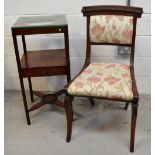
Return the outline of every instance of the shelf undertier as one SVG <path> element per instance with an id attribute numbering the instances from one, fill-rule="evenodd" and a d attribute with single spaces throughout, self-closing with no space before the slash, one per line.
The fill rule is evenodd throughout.
<path id="1" fill-rule="evenodd" d="M 65 49 L 53 49 L 51 50 L 45 50 L 31 51 L 27 51 L 27 52 L 23 54 L 21 61 L 21 73 L 22 77 L 34 77 L 43 76 L 60 75 L 66 75 L 68 71 L 67 61 L 66 58 Z"/>
<path id="2" fill-rule="evenodd" d="M 66 61 L 65 50 L 63 49 L 54 49 L 50 50 L 43 50 L 31 51 L 27 51 L 27 52 L 23 54 L 21 61 L 21 65 L 22 69 L 27 68 L 33 68 L 48 67 L 65 66 L 66 66 L 67 62 Z"/>

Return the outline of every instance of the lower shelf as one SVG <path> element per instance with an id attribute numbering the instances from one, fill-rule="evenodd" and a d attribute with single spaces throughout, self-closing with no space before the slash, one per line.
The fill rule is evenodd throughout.
<path id="1" fill-rule="evenodd" d="M 53 50 L 49 50 L 31 51 L 27 51 L 27 52 L 23 54 L 21 61 L 21 68 L 22 66 L 21 73 L 22 77 L 34 77 L 43 76 L 60 75 L 67 75 L 68 69 L 67 62 L 66 58 L 65 51 L 64 49 L 57 49 Z"/>
<path id="2" fill-rule="evenodd" d="M 23 54 L 21 61 L 21 65 L 22 69 L 26 68 L 30 68 L 47 67 L 64 66 L 66 66 L 67 63 L 65 54 L 65 50 L 63 49 L 54 49 L 50 50 L 45 50 L 31 51 L 27 51 L 27 52 Z"/>

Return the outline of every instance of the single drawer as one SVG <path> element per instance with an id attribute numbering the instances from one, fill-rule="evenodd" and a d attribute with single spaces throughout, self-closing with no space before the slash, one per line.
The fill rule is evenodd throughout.
<path id="1" fill-rule="evenodd" d="M 37 27 L 33 28 L 33 27 L 28 28 L 24 28 L 12 29 L 12 33 L 16 35 L 26 35 L 39 34 L 54 33 L 64 33 L 66 28 L 67 31 L 68 27 L 66 26 L 50 26 L 52 27 L 48 26 L 50 27 Z"/>
<path id="2" fill-rule="evenodd" d="M 68 75 L 66 74 L 70 71 L 68 71 L 66 66 L 57 66 L 59 67 L 55 66 L 57 67 L 53 67 L 39 68 L 28 68 L 22 69 L 21 74 L 22 77 L 36 77 L 49 76 L 64 75 Z"/>

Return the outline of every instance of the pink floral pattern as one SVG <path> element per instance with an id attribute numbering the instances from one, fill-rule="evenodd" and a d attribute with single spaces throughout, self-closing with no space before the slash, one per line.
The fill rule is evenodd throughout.
<path id="1" fill-rule="evenodd" d="M 130 71 L 128 65 L 121 64 L 107 63 L 91 63 L 75 80 L 71 83 L 67 90 L 69 94 L 73 95 L 84 96 L 90 96 L 103 97 L 119 99 L 131 100 L 133 99 L 132 84 L 130 73 Z"/>
<path id="2" fill-rule="evenodd" d="M 104 33 L 105 27 L 104 26 L 102 27 L 98 24 L 94 25 L 94 27 L 92 29 L 92 33 L 97 40 L 101 37 L 102 33 Z"/>
<path id="3" fill-rule="evenodd" d="M 95 16 L 91 16 L 90 19 L 90 38 L 91 42 L 102 43 L 117 43 L 126 44 L 130 44 L 132 43 L 133 27 L 133 17 L 129 16 L 115 15 L 99 15 Z"/>
<path id="4" fill-rule="evenodd" d="M 79 88 L 83 88 L 84 84 L 85 83 L 79 82 L 75 83 L 76 87 Z"/>
<path id="5" fill-rule="evenodd" d="M 128 39 L 132 38 L 132 35 L 133 31 L 131 30 L 125 30 L 122 32 L 122 36 L 126 39 Z"/>
<path id="6" fill-rule="evenodd" d="M 91 76 L 93 77 L 90 77 L 87 79 L 89 82 L 96 83 L 101 81 L 101 78 L 95 77 Z"/>

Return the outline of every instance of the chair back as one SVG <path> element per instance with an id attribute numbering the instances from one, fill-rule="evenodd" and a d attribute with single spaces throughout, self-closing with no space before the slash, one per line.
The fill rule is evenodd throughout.
<path id="1" fill-rule="evenodd" d="M 86 59 L 86 63 L 90 63 L 91 51 L 91 45 L 113 45 L 131 47 L 130 64 L 131 65 L 133 65 L 134 61 L 135 38 L 136 34 L 136 30 L 137 18 L 140 18 L 143 12 L 142 8 L 137 7 L 121 6 L 112 5 L 110 6 L 104 5 L 106 6 L 91 6 L 83 7 L 82 10 L 83 15 L 87 17 L 87 44 Z"/>

